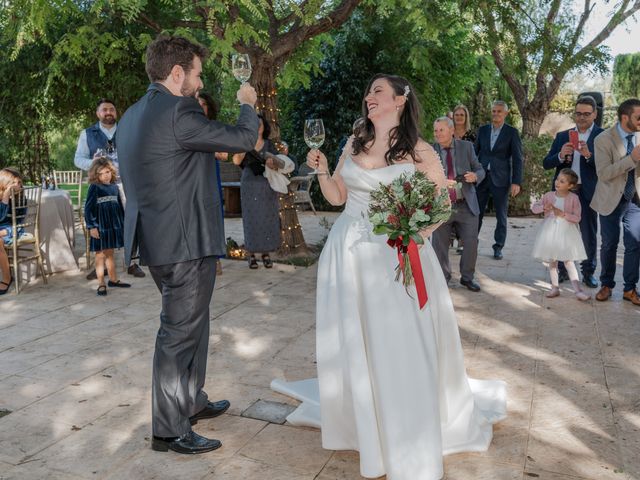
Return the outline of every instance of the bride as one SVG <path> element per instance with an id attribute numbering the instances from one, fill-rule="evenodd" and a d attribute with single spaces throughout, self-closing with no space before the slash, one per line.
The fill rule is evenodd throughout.
<path id="1" fill-rule="evenodd" d="M 419 102 L 410 84 L 403 77 L 378 74 L 371 79 L 362 102 L 363 120 L 347 143 L 334 173 L 329 175 L 327 157 L 319 150 L 311 150 L 307 157 L 308 165 L 319 170 L 319 182 L 323 195 L 333 205 L 347 205 L 333 226 L 320 258 L 318 268 L 316 314 L 316 340 L 318 379 L 287 383 L 275 380 L 271 388 L 303 400 L 303 404 L 287 418 L 291 424 L 320 426 L 323 447 L 329 450 L 359 450 L 361 475 L 370 479 L 387 474 L 387 480 L 436 480 L 443 476 L 443 455 L 458 452 L 487 450 L 492 438 L 492 424 L 506 416 L 505 382 L 472 380 L 466 376 L 456 317 L 442 271 L 430 243 L 426 241 L 420 252 L 429 301 L 421 311 L 414 290 L 410 298 L 401 282 L 395 282 L 396 251 L 387 245 L 385 236 L 374 235 L 367 217 L 369 193 L 381 183 L 387 184 L 402 173 L 421 171 L 442 188 L 447 184 L 439 158 L 430 145 L 419 137 Z M 427 238 L 436 227 L 432 227 L 422 233 Z"/>

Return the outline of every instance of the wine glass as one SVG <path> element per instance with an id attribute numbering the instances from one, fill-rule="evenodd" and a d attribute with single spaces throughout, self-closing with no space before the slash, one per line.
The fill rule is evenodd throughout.
<path id="1" fill-rule="evenodd" d="M 322 119 L 306 119 L 304 127 L 304 139 L 309 148 L 314 149 L 319 149 L 323 145 L 325 138 L 325 131 Z M 311 175 L 319 173 L 316 168 L 307 174 Z"/>
<path id="2" fill-rule="evenodd" d="M 243 84 L 248 81 L 252 73 L 252 69 L 250 60 L 249 55 L 245 54 L 234 54 L 232 57 L 232 72 L 235 78 Z"/>

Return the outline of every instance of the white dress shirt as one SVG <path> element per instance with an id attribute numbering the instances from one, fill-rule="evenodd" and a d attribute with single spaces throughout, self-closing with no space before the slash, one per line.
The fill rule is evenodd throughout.
<path id="1" fill-rule="evenodd" d="M 74 158 L 74 163 L 76 167 L 84 171 L 88 171 L 93 161 L 91 157 L 86 135 L 86 129 L 83 129 L 80 134 Z M 117 125 L 116 123 L 110 130 L 100 123 L 99 128 L 106 136 L 110 141 L 116 133 Z"/>

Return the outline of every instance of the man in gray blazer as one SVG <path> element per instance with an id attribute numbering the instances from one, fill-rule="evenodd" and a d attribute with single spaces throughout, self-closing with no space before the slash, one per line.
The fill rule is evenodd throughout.
<path id="1" fill-rule="evenodd" d="M 199 420 L 218 416 L 229 408 L 229 401 L 209 402 L 204 387 L 209 337 L 209 306 L 214 285 L 216 256 L 225 254 L 223 223 L 217 186 L 214 151 L 234 153 L 250 151 L 258 138 L 258 122 L 254 107 L 257 98 L 255 90 L 248 83 L 240 87 L 237 97 L 241 105 L 237 126 L 229 126 L 207 119 L 195 96 L 203 86 L 201 79 L 202 61 L 207 55 L 207 50 L 180 37 L 159 36 L 148 47 L 146 53 L 146 70 L 151 82 L 145 95 L 124 113 L 118 129 L 118 144 L 120 171 L 127 200 L 125 214 L 125 253 L 127 261 L 138 246 L 142 265 L 147 265 L 162 296 L 162 307 L 153 363 L 152 410 L 153 449 L 159 451 L 172 450 L 181 453 L 200 453 L 220 448 L 221 442 L 197 435 L 190 427 Z"/>
<path id="2" fill-rule="evenodd" d="M 434 123 L 434 136 L 436 140 L 434 148 L 440 156 L 450 186 L 449 193 L 452 203 L 452 214 L 448 221 L 439 227 L 432 235 L 432 244 L 438 258 L 447 282 L 451 279 L 451 269 L 449 259 L 449 248 L 452 229 L 454 226 L 464 245 L 460 262 L 461 284 L 470 290 L 476 292 L 480 291 L 480 287 L 474 280 L 475 267 L 477 259 L 478 237 L 478 225 L 480 210 L 476 193 L 475 185 L 483 180 L 485 176 L 485 170 L 477 159 L 473 143 L 466 141 L 454 139 L 454 125 L 451 119 L 447 117 L 440 117 Z M 454 187 L 460 181 L 461 188 Z"/>

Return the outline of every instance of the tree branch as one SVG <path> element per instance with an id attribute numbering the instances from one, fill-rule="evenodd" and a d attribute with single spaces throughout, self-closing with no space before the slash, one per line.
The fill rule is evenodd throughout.
<path id="1" fill-rule="evenodd" d="M 631 0 L 624 0 L 621 4 L 619 9 L 616 11 L 607 24 L 593 39 L 573 56 L 573 65 L 578 64 L 581 59 L 587 55 L 590 51 L 594 49 L 610 36 L 614 29 L 625 21 L 631 16 L 640 10 L 640 0 L 636 0 L 632 6 L 626 12 L 625 10 L 630 1 Z"/>
<path id="2" fill-rule="evenodd" d="M 292 22 L 296 19 L 298 19 L 301 17 L 294 12 L 291 12 L 290 14 L 283 18 L 279 20 L 278 25 L 278 31 L 284 26 Z M 300 11 L 304 14 L 304 12 L 310 0 L 303 0 L 298 7 Z"/>
<path id="3" fill-rule="evenodd" d="M 158 33 L 160 33 L 163 29 L 161 25 L 156 22 L 143 12 L 142 11 L 136 19 L 136 23 L 137 22 L 150 28 L 154 31 Z"/>
<path id="4" fill-rule="evenodd" d="M 329 14 L 310 25 L 295 25 L 292 29 L 277 36 L 271 40 L 271 46 L 274 58 L 278 59 L 289 55 L 301 44 L 307 40 L 315 36 L 328 31 L 339 26 L 347 20 L 355 8 L 363 0 L 342 0 L 338 6 Z"/>

